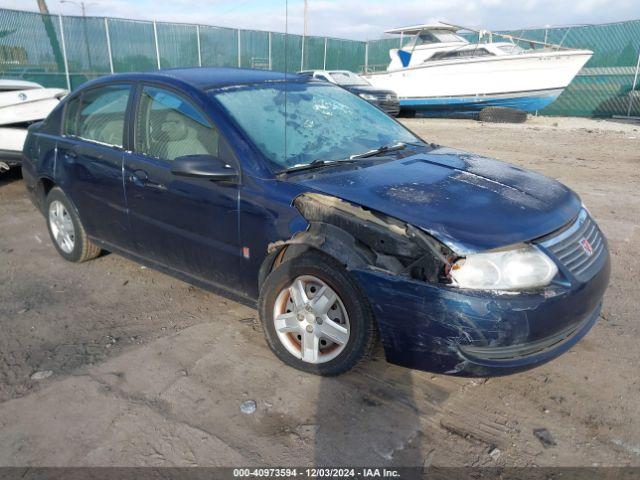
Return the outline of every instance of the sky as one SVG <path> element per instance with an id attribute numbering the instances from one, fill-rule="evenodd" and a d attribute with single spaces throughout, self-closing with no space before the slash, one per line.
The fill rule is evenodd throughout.
<path id="1" fill-rule="evenodd" d="M 416 0 L 392 1 L 386 0 L 309 0 L 308 34 L 361 40 L 381 38 L 385 29 L 437 21 L 442 21 L 493 30 L 613 22 L 640 18 L 640 0 Z M 203 24 L 250 29 L 284 31 L 287 23 L 288 32 L 300 34 L 303 30 L 303 0 L 288 0 L 288 10 L 286 0 L 208 0 L 89 0 L 85 2 L 88 15 Z M 71 3 L 58 0 L 46 0 L 50 12 L 75 15 L 80 13 L 79 2 Z M 0 7 L 37 11 L 37 0 L 0 0 Z"/>

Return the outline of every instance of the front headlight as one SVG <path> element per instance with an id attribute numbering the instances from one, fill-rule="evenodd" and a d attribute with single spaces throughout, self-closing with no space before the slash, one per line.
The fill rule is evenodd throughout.
<path id="1" fill-rule="evenodd" d="M 360 93 L 359 96 L 363 99 L 367 101 L 376 101 L 377 99 L 376 95 L 364 93 Z"/>
<path id="2" fill-rule="evenodd" d="M 454 284 L 463 288 L 493 290 L 520 290 L 537 288 L 547 286 L 557 273 L 557 267 L 553 261 L 537 248 L 533 246 L 526 246 L 518 249 L 472 254 L 455 262 L 451 269 L 450 274 Z"/>

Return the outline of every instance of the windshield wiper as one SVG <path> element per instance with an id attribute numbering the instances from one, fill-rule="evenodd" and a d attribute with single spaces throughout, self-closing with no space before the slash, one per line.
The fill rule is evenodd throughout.
<path id="1" fill-rule="evenodd" d="M 327 167 L 337 166 L 338 165 L 355 163 L 352 159 L 342 160 L 329 160 L 317 159 L 307 164 L 302 164 L 293 166 L 278 172 L 278 175 L 289 174 L 287 173 L 312 170 Z"/>
<path id="2" fill-rule="evenodd" d="M 353 154 L 346 159 L 336 160 L 331 160 L 317 159 L 307 164 L 295 165 L 280 171 L 276 175 L 285 175 L 289 173 L 303 171 L 313 170 L 321 168 L 358 163 L 359 160 L 384 154 L 390 152 L 406 149 L 407 145 L 424 146 L 421 144 L 406 142 L 399 142 L 393 144 L 381 146 L 381 147 L 357 154 Z"/>
<path id="3" fill-rule="evenodd" d="M 405 149 L 407 144 L 402 142 L 397 143 L 388 145 L 384 145 L 378 148 L 361 153 L 357 154 L 354 154 L 349 157 L 350 160 L 353 160 L 365 158 L 377 156 L 383 154 L 385 154 L 389 152 L 401 150 Z"/>

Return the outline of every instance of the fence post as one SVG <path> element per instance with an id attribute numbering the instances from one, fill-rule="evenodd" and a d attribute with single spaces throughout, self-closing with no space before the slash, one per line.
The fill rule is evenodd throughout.
<path id="1" fill-rule="evenodd" d="M 111 44 L 109 26 L 107 17 L 105 17 L 104 22 L 106 38 L 108 55 L 109 59 L 110 73 L 113 74 L 114 72 L 113 60 Z"/>
<path id="2" fill-rule="evenodd" d="M 365 62 L 364 73 L 368 73 L 368 68 L 369 50 L 369 41 L 366 41 L 365 44 Z"/>
<path id="3" fill-rule="evenodd" d="M 237 49 L 238 65 L 237 63 L 238 68 L 241 68 L 241 30 L 237 28 Z"/>
<path id="4" fill-rule="evenodd" d="M 325 37 L 324 40 L 324 47 L 323 66 L 323 70 L 326 70 L 327 51 L 327 37 Z"/>
<path id="5" fill-rule="evenodd" d="M 303 34 L 302 38 L 301 55 L 300 70 L 304 70 L 304 58 L 305 44 L 305 40 L 306 38 Z"/>
<path id="6" fill-rule="evenodd" d="M 270 30 L 268 33 L 268 66 L 269 70 L 272 70 L 272 33 Z"/>
<path id="7" fill-rule="evenodd" d="M 638 59 L 635 72 L 633 85 L 629 94 L 629 100 L 627 116 L 631 116 L 631 114 L 633 103 L 634 96 L 633 92 L 635 91 L 637 85 L 640 67 L 640 53 L 639 51 Z"/>
<path id="8" fill-rule="evenodd" d="M 71 91 L 71 85 L 69 69 L 67 56 L 65 38 L 63 24 L 61 15 L 58 15 L 59 23 L 61 38 L 62 46 L 63 60 L 65 71 L 67 87 L 67 90 Z"/>
<path id="9" fill-rule="evenodd" d="M 200 36 L 200 26 L 196 24 L 196 29 L 198 57 L 198 67 L 202 67 L 201 43 Z"/>
<path id="10" fill-rule="evenodd" d="M 161 64 L 160 57 L 158 40 L 157 29 L 156 21 L 154 19 L 153 22 L 153 26 L 154 40 L 156 53 L 157 65 L 158 69 L 161 69 Z"/>

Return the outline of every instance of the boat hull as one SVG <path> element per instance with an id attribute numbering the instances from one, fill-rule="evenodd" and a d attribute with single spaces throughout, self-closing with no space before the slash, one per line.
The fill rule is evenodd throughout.
<path id="1" fill-rule="evenodd" d="M 403 110 L 434 112 L 453 112 L 476 111 L 491 106 L 500 106 L 520 109 L 529 112 L 540 110 L 553 102 L 592 56 L 592 52 L 585 50 L 552 51 L 504 56 L 470 58 L 458 61 L 435 61 L 398 70 L 372 74 L 365 76 L 374 86 L 393 90 L 397 93 Z"/>
<path id="2" fill-rule="evenodd" d="M 474 113 L 488 107 L 503 107 L 516 109 L 528 112 L 539 111 L 555 101 L 564 89 L 552 89 L 548 90 L 487 95 L 482 95 L 436 98 L 418 98 L 404 99 L 400 101 L 401 108 L 432 115 L 456 113 L 454 114 Z"/>
<path id="3" fill-rule="evenodd" d="M 16 128 L 0 127 L 0 172 L 9 167 L 14 167 L 21 164 L 23 146 L 27 135 L 27 128 Z"/>
<path id="4" fill-rule="evenodd" d="M 0 125 L 20 124 L 30 122 L 42 120 L 57 106 L 61 98 L 66 94 L 66 90 L 49 88 L 41 88 L 28 90 L 0 92 Z"/>

